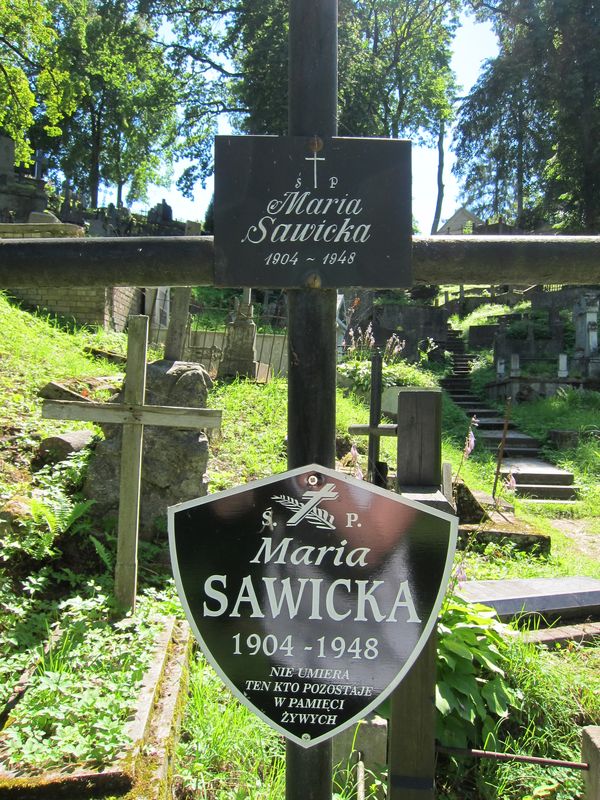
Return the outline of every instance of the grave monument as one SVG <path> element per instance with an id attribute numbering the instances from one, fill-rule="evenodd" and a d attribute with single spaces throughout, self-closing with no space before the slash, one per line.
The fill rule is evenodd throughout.
<path id="1" fill-rule="evenodd" d="M 43 212 L 47 205 L 47 197 L 45 191 L 45 182 L 38 168 L 34 176 L 26 175 L 15 170 L 15 149 L 13 140 L 6 136 L 0 135 L 0 223 L 28 223 L 31 212 Z"/>

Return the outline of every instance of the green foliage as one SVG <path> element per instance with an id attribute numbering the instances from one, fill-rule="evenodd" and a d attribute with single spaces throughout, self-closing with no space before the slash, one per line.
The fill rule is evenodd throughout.
<path id="1" fill-rule="evenodd" d="M 25 769 L 30 775 L 76 763 L 91 766 L 100 766 L 110 762 L 127 742 L 125 724 L 134 706 L 139 685 L 150 660 L 158 624 L 149 620 L 148 605 L 143 603 L 136 615 L 116 623 L 110 623 L 111 608 L 107 598 L 96 584 L 89 584 L 87 596 L 70 597 L 59 605 L 60 623 L 50 636 L 48 645 L 31 652 L 35 669 L 26 693 L 12 711 L 7 725 L 0 734 L 0 746 L 4 763 L 10 768 Z"/>
<path id="2" fill-rule="evenodd" d="M 517 709 L 505 735 L 503 747 L 506 752 L 524 753 L 540 757 L 579 761 L 581 744 L 580 726 L 598 724 L 600 710 L 598 706 L 600 649 L 596 647 L 574 647 L 553 651 L 527 644 L 515 636 L 509 643 L 506 671 L 512 687 L 524 697 L 521 707 Z M 579 771 L 509 763 L 488 764 L 479 778 L 487 787 L 483 794 L 484 798 L 496 798 L 495 787 L 506 800 L 521 800 L 525 797 L 552 797 L 558 800 L 570 800 L 583 796 L 582 777 Z"/>
<path id="3" fill-rule="evenodd" d="M 468 207 L 489 221 L 509 220 L 513 224 L 524 227 L 533 227 L 537 219 L 536 207 L 541 192 L 543 165 L 551 154 L 551 145 L 547 135 L 549 112 L 537 95 L 530 63 L 523 60 L 523 53 L 507 44 L 497 58 L 487 61 L 477 82 L 460 106 L 455 145 L 457 156 L 454 171 L 463 181 L 463 190 Z"/>
<path id="4" fill-rule="evenodd" d="M 467 315 L 463 316 L 456 314 L 451 316 L 449 322 L 453 329 L 466 333 L 470 327 L 479 325 L 496 323 L 501 316 L 511 313 L 509 306 L 493 303 L 486 303 L 479 306 Z"/>
<path id="5" fill-rule="evenodd" d="M 363 2 L 358 0 L 341 0 L 339 10 L 339 65 L 340 131 L 345 135 L 417 136 L 435 143 L 440 120 L 450 118 L 453 81 L 449 66 L 451 37 L 456 24 L 457 3 L 438 4 L 429 0 Z M 232 83 L 233 105 L 245 110 L 240 125 L 245 132 L 279 134 L 287 131 L 287 84 L 288 10 L 286 0 L 273 0 L 259 4 L 240 0 L 234 8 L 225 42 L 230 46 L 231 58 L 239 70 Z"/>
<path id="6" fill-rule="evenodd" d="M 286 471 L 286 452 L 285 447 L 287 412 L 286 382 L 281 379 L 274 379 L 266 384 L 255 384 L 241 380 L 216 385 L 210 394 L 210 406 L 223 409 L 224 424 L 219 434 L 213 437 L 211 443 L 211 456 L 208 469 L 211 492 L 246 483 L 251 480 Z"/>
<path id="7" fill-rule="evenodd" d="M 507 658 L 506 627 L 499 623 L 495 611 L 484 606 L 468 604 L 457 596 L 451 596 L 446 603 L 438 627 L 438 673 L 436 691 L 436 706 L 438 711 L 437 734 L 442 744 L 453 747 L 484 746 L 488 749 L 496 748 L 499 727 L 520 705 L 521 695 L 510 687 L 504 670 Z"/>
<path id="8" fill-rule="evenodd" d="M 8 300 L 4 294 L 0 293 L 0 422 L 5 434 L 0 440 L 0 496 L 4 498 L 17 493 L 28 493 L 30 463 L 40 438 L 64 431 L 65 423 L 41 419 L 41 403 L 38 395 L 39 389 L 49 381 L 59 381 L 65 378 L 103 376 L 119 373 L 119 367 L 102 359 L 95 359 L 83 353 L 83 348 L 92 345 L 112 349 L 118 338 L 101 332 L 83 329 L 66 329 L 56 320 L 47 315 L 26 313 Z M 70 422 L 70 429 L 90 426 L 84 422 Z M 124 345 L 125 337 L 121 334 L 117 340 Z"/>
<path id="9" fill-rule="evenodd" d="M 600 96 L 598 51 L 595 46 L 600 30 L 600 18 L 594 5 L 585 0 L 564 3 L 553 0 L 533 0 L 525 3 L 500 0 L 493 3 L 475 3 L 480 15 L 490 20 L 496 29 L 500 46 L 499 56 L 488 62 L 480 79 L 464 102 L 459 113 L 457 150 L 459 174 L 464 178 L 467 198 L 475 210 L 493 219 L 503 218 L 528 229 L 535 228 L 543 218 L 560 230 L 597 232 L 600 221 L 600 185 L 596 179 L 600 162 L 600 152 L 587 143 L 597 140 L 600 129 Z"/>
<path id="10" fill-rule="evenodd" d="M 485 386 L 496 379 L 496 375 L 493 360 L 493 355 L 491 351 L 481 351 L 472 363 L 471 368 L 471 388 L 474 393 L 481 397 L 485 397 Z"/>
<path id="11" fill-rule="evenodd" d="M 55 544 L 58 537 L 67 532 L 79 532 L 85 524 L 82 520 L 92 505 L 92 501 L 78 501 L 72 496 L 73 488 L 81 482 L 81 476 L 87 465 L 89 452 L 83 452 L 70 455 L 66 461 L 54 466 L 45 467 L 35 475 L 31 497 L 20 499 L 22 505 L 28 507 L 29 513 L 21 517 L 15 524 L 5 526 L 0 537 L 1 552 L 0 559 L 0 572 L 9 566 L 13 569 L 15 564 L 24 558 L 42 562 L 57 555 Z"/>
<path id="12" fill-rule="evenodd" d="M 418 365 L 403 361 L 390 364 L 384 364 L 382 370 L 382 378 L 383 386 L 414 386 L 428 388 L 433 388 L 439 385 L 437 377 L 431 372 Z M 345 361 L 338 365 L 338 374 L 350 380 L 355 388 L 364 391 L 369 391 L 371 380 L 371 366 L 370 361 L 359 359 Z"/>
<path id="13" fill-rule="evenodd" d="M 157 35 L 148 18 L 137 13 L 136 4 L 123 0 L 79 0 L 78 3 L 59 3 L 56 7 L 55 25 L 63 32 L 57 45 L 69 72 L 77 78 L 77 107 L 67 120 L 66 133 L 55 153 L 56 163 L 74 187 L 87 196 L 91 207 L 97 208 L 100 182 L 117 186 L 117 204 L 121 202 L 124 184 L 129 185 L 129 200 L 145 199 L 148 182 L 162 183 L 161 166 L 175 138 L 175 112 L 177 95 L 181 90 L 178 77 L 167 65 L 164 47 L 156 41 Z"/>
<path id="14" fill-rule="evenodd" d="M 526 318 L 509 321 L 506 330 L 508 337 L 514 339 L 526 339 L 531 327 L 535 339 L 546 339 L 550 338 L 551 334 L 549 326 L 549 319 L 548 312 L 543 310 L 537 310 L 529 313 Z"/>
<path id="15" fill-rule="evenodd" d="M 55 137 L 61 134 L 60 125 L 65 115 L 72 113 L 74 106 L 74 88 L 77 84 L 77 76 L 70 75 L 57 53 L 59 34 L 53 23 L 50 4 L 44 0 L 16 0 L 0 4 L 0 131 L 14 140 L 16 162 L 30 163 L 33 152 L 31 141 L 31 131 L 37 118 L 38 125 L 47 136 Z"/>
<path id="16" fill-rule="evenodd" d="M 269 727 L 233 697 L 204 659 L 198 652 L 191 665 L 189 698 L 184 717 L 181 738 L 177 749 L 176 782 L 178 791 L 182 796 L 229 797 L 250 797 L 262 800 L 282 795 L 284 791 L 284 741 Z"/>

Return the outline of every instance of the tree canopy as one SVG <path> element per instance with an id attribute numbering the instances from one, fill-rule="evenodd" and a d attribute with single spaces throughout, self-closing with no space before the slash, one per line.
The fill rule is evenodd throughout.
<path id="1" fill-rule="evenodd" d="M 500 43 L 499 56 L 487 64 L 483 75 L 460 107 L 457 142 L 457 174 L 463 178 L 467 198 L 480 213 L 503 217 L 525 227 L 532 227 L 542 218 L 561 230 L 597 233 L 600 229 L 600 85 L 600 6 L 588 0 L 472 0 L 477 13 L 493 23 Z"/>
<path id="2" fill-rule="evenodd" d="M 30 132 L 37 121 L 48 136 L 58 136 L 61 120 L 75 109 L 77 92 L 67 66 L 56 52 L 60 41 L 60 33 L 53 24 L 51 5 L 45 0 L 11 0 L 0 5 L 0 129 L 14 140 L 16 157 L 19 162 L 30 163 L 33 153 Z"/>
<path id="3" fill-rule="evenodd" d="M 152 40 L 155 34 L 147 19 L 138 14 L 126 0 L 83 0 L 75 13 L 63 7 L 60 21 L 68 35 L 61 40 L 65 60 L 69 57 L 72 74 L 79 76 L 80 89 L 76 111 L 66 119 L 57 154 L 58 167 L 72 183 L 87 193 L 92 207 L 98 206 L 98 191 L 101 182 L 117 187 L 120 202 L 123 186 L 129 184 L 129 200 L 144 199 L 148 183 L 161 181 L 161 165 L 174 141 L 178 80 L 166 62 L 163 48 Z"/>

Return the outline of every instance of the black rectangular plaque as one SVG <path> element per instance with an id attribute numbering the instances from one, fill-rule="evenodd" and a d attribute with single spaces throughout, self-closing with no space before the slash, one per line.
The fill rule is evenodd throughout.
<path id="1" fill-rule="evenodd" d="M 379 288 L 396 288 L 411 286 L 411 241 L 412 231 L 410 142 L 405 140 L 344 138 L 245 136 L 217 136 L 215 149 L 215 285 L 296 288 L 334 288 L 348 286 Z"/>

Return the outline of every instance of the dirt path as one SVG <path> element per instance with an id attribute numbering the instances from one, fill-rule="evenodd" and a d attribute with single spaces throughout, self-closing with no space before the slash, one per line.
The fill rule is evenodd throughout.
<path id="1" fill-rule="evenodd" d="M 550 522 L 554 527 L 562 532 L 573 540 L 580 552 L 590 557 L 600 560 L 600 520 L 593 518 L 585 518 L 583 519 L 554 519 Z"/>

